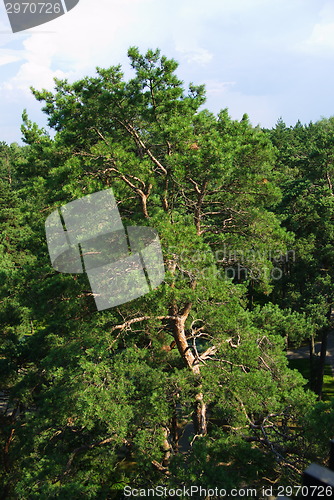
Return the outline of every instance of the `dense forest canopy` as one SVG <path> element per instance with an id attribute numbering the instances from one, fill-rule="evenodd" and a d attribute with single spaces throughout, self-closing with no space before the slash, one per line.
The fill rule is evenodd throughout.
<path id="1" fill-rule="evenodd" d="M 240 121 L 231 119 L 226 108 L 216 115 L 205 109 L 205 87 L 191 84 L 187 90 L 176 75 L 177 63 L 150 49 L 144 56 L 134 47 L 127 52 L 135 75 L 126 82 L 120 66 L 97 70 L 97 74 L 72 83 L 56 79 L 54 92 L 32 89 L 48 118 L 48 126 L 55 131 L 53 138 L 23 114 L 23 146 L 0 144 L 0 320 L 1 326 L 0 391 L 9 397 L 6 411 L 1 411 L 1 499 L 118 498 L 124 487 L 189 486 L 232 488 L 246 485 L 299 484 L 301 471 L 313 460 L 324 463 L 334 421 L 333 401 L 322 398 L 322 379 L 333 297 L 334 118 L 288 128 L 281 119 L 271 131 L 252 126 L 246 114 Z M 112 309 L 97 311 L 86 275 L 57 273 L 51 266 L 43 227 L 48 214 L 72 200 L 112 187 L 124 225 L 150 226 L 157 230 L 161 242 L 166 273 L 163 283 L 146 295 Z M 308 386 L 300 373 L 289 368 L 285 348 L 310 342 L 311 351 L 315 339 L 322 339 L 322 356 L 310 358 L 312 369 Z"/>

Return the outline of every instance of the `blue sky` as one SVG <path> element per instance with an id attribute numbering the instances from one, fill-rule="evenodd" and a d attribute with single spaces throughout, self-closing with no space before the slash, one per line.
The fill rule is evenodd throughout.
<path id="1" fill-rule="evenodd" d="M 207 108 L 216 113 L 227 106 L 232 117 L 239 120 L 247 112 L 253 125 L 273 127 L 280 115 L 288 125 L 294 125 L 298 119 L 305 123 L 334 115 L 334 0 L 165 0 L 80 0 L 77 6 L 65 15 L 43 25 L 24 32 L 12 34 L 3 1 L 0 5 L 0 141 L 21 142 L 20 124 L 23 109 L 27 109 L 30 119 L 46 127 L 46 117 L 41 111 L 41 106 L 31 94 L 29 87 L 53 89 L 53 77 L 65 78 L 72 82 L 86 75 L 94 75 L 96 66 L 106 67 L 121 63 L 127 77 L 132 76 L 126 54 L 129 46 L 136 45 L 143 51 L 159 47 L 164 54 L 179 61 L 178 75 L 184 82 L 205 83 L 207 90 Z"/>

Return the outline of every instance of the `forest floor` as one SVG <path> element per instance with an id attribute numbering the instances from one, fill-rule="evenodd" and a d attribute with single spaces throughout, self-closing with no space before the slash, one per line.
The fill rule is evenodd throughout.
<path id="1" fill-rule="evenodd" d="M 326 364 L 330 366 L 334 378 L 334 330 L 330 330 L 332 331 L 328 335 L 327 341 L 326 360 Z M 309 357 L 309 345 L 305 346 L 302 346 L 296 349 L 287 349 L 287 355 L 288 359 L 301 359 Z M 317 355 L 320 355 L 321 346 L 321 342 L 315 342 L 315 351 Z"/>

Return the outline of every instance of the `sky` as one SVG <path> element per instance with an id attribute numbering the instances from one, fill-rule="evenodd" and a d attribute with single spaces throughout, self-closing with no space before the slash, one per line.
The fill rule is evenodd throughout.
<path id="1" fill-rule="evenodd" d="M 76 6 L 66 14 L 40 26 L 12 34 L 4 5 L 0 1 L 0 141 L 22 143 L 20 130 L 22 110 L 26 109 L 30 120 L 47 129 L 47 116 L 41 111 L 42 105 L 31 93 L 30 87 L 53 90 L 55 77 L 73 82 L 85 76 L 94 76 L 96 66 L 106 68 L 121 63 L 127 80 L 132 75 L 127 56 L 129 46 L 137 46 L 143 52 L 150 48 L 160 48 L 162 54 L 179 62 L 177 74 L 185 83 L 205 84 L 207 92 L 206 108 L 215 113 L 227 107 L 232 118 L 240 120 L 244 113 L 248 114 L 252 124 L 272 128 L 281 116 L 288 126 L 293 125 L 299 120 L 304 124 L 334 115 L 334 0 L 80 0 Z"/>

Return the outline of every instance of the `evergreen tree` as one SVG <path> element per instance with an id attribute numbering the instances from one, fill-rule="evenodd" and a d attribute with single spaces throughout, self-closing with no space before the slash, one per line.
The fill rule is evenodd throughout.
<path id="1" fill-rule="evenodd" d="M 333 279 L 334 254 L 333 249 L 334 235 L 332 222 L 333 218 L 334 200 L 332 187 L 334 143 L 334 119 L 322 120 L 304 127 L 298 122 L 295 127 L 286 128 L 281 122 L 270 134 L 274 144 L 278 149 L 277 169 L 281 172 L 283 162 L 286 168 L 280 183 L 283 191 L 283 199 L 277 210 L 282 214 L 285 227 L 295 235 L 295 258 L 286 269 L 283 280 L 277 283 L 275 294 L 276 300 L 283 306 L 292 305 L 295 310 L 307 314 L 316 327 L 316 333 L 321 334 L 322 346 L 319 372 L 315 375 L 314 387 L 320 399 L 328 333 L 331 326 L 330 319 L 334 296 Z M 311 365 L 313 368 L 314 344 L 314 329 L 310 329 L 309 334 L 311 349 Z"/>
<path id="2" fill-rule="evenodd" d="M 192 85 L 186 91 L 176 75 L 177 63 L 151 50 L 142 56 L 135 47 L 128 50 L 134 77 L 125 82 L 120 66 L 97 70 L 97 75 L 73 83 L 57 80 L 54 92 L 32 90 L 36 98 L 43 103 L 50 125 L 56 132 L 54 139 L 23 115 L 24 157 L 18 163 L 19 188 L 17 196 L 25 226 L 29 229 L 27 260 L 20 287 L 15 291 L 16 311 L 25 310 L 31 327 L 20 346 L 20 357 L 6 349 L 1 360 L 17 375 L 7 384 L 21 415 L 4 415 L 6 429 L 2 438 L 5 460 L 1 479 L 8 498 L 116 498 L 126 484 L 135 487 L 192 485 L 229 488 L 244 484 L 264 485 L 265 481 L 298 482 L 301 470 L 314 458 L 322 459 L 330 427 L 324 428 L 323 441 L 314 451 L 315 429 L 320 422 L 333 422 L 333 411 L 326 405 L 315 411 L 315 395 L 304 389 L 304 378 L 287 368 L 284 337 L 288 331 L 298 340 L 310 325 L 305 316 L 292 310 L 282 325 L 283 312 L 274 305 L 248 307 L 250 296 L 269 295 L 272 289 L 273 252 L 283 256 L 293 238 L 282 226 L 277 206 L 284 201 L 277 179 L 276 151 L 265 131 L 252 127 L 246 115 L 240 122 L 231 119 L 225 109 L 216 116 L 201 107 L 205 101 L 205 87 Z M 43 229 L 45 218 L 56 208 L 75 199 L 112 187 L 125 225 L 147 225 L 157 229 L 162 244 L 166 273 L 163 284 L 143 297 L 109 310 L 97 312 L 86 276 L 56 273 L 50 265 Z M 17 234 L 19 248 L 26 243 L 23 235 Z M 26 320 L 21 314 L 19 324 L 22 329 Z M 15 219 L 15 203 L 9 213 Z"/>

